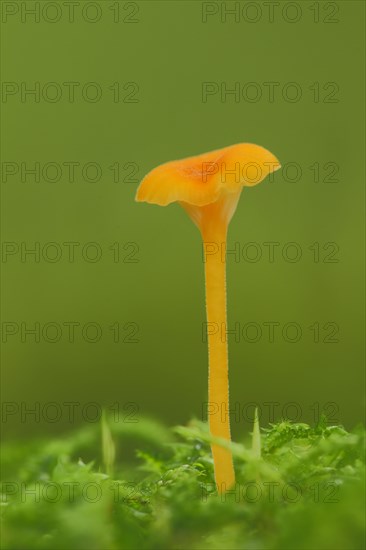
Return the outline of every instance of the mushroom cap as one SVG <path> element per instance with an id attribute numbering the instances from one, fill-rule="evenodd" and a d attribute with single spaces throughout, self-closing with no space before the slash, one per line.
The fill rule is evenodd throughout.
<path id="1" fill-rule="evenodd" d="M 280 168 L 280 163 L 274 155 L 263 147 L 249 143 L 241 143 L 199 155 L 165 163 L 150 171 L 142 180 L 136 194 L 136 200 L 165 206 L 173 202 L 183 202 L 198 206 L 203 206 L 215 202 L 223 192 L 235 193 L 243 186 L 254 186 L 264 179 L 268 174 Z"/>

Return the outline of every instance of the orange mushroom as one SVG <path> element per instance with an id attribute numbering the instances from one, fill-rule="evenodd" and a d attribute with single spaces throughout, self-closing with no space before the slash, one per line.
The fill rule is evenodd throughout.
<path id="1" fill-rule="evenodd" d="M 274 155 L 264 148 L 254 144 L 242 143 L 204 154 L 160 165 L 145 176 L 137 191 L 136 200 L 165 206 L 173 202 L 178 202 L 187 212 L 201 232 L 205 250 L 217 253 L 209 253 L 205 259 L 206 306 L 207 318 L 207 327 L 226 327 L 226 241 L 228 225 L 236 209 L 243 186 L 253 186 L 260 182 L 269 174 L 280 168 L 280 164 Z M 226 339 L 222 337 L 222 331 L 208 330 L 209 364 L 209 423 L 210 433 L 216 438 L 230 441 L 229 400 L 228 369 L 228 353 Z M 219 492 L 224 492 L 235 484 L 235 476 L 231 452 L 217 442 L 212 447 L 216 485 Z"/>

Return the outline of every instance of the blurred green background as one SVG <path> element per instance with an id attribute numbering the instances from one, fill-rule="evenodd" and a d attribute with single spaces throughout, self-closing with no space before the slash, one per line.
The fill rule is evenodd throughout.
<path id="1" fill-rule="evenodd" d="M 359 1 L 319 2 L 278 3 L 271 21 L 268 3 L 167 1 L 79 3 L 75 8 L 73 23 L 63 3 L 39 2 L 39 17 L 27 14 L 21 4 L 33 10 L 35 2 L 2 2 L 2 204 L 3 276 L 2 319 L 3 337 L 2 398 L 5 403 L 3 434 L 12 437 L 67 430 L 94 414 L 84 409 L 89 402 L 130 413 L 155 416 L 170 424 L 187 421 L 193 414 L 201 418 L 207 392 L 207 351 L 201 335 L 205 319 L 203 266 L 199 233 L 178 204 L 163 208 L 133 202 L 139 180 L 159 163 L 244 141 L 261 144 L 277 155 L 285 169 L 255 188 L 245 189 L 229 231 L 229 248 L 239 247 L 240 257 L 228 256 L 228 328 L 256 323 L 238 342 L 229 334 L 232 426 L 236 439 L 250 429 L 253 401 L 261 407 L 263 425 L 283 414 L 293 419 L 312 422 L 324 407 L 332 420 L 351 427 L 363 418 L 363 207 L 364 104 L 363 33 L 364 3 Z M 288 322 L 301 327 L 300 341 L 291 343 L 281 332 Z M 23 170 L 39 163 L 39 181 Z M 278 323 L 273 343 L 268 338 L 268 322 Z M 26 408 L 40 407 L 40 418 L 24 415 Z M 39 342 L 24 330 L 39 324 Z M 52 423 L 56 408 L 41 408 L 54 401 L 62 416 Z M 70 423 L 67 402 L 79 403 Z M 257 326 L 263 331 L 257 342 L 248 342 Z M 202 91 L 208 81 L 215 93 L 203 98 Z M 268 259 L 269 242 L 276 243 L 273 262 Z M 74 182 L 68 173 L 69 162 L 76 162 Z M 294 243 L 302 258 L 291 263 L 295 248 L 287 243 Z M 240 97 L 224 94 L 225 88 L 239 90 Z M 76 82 L 74 101 L 69 97 L 70 82 Z M 74 261 L 69 258 L 70 242 L 76 243 Z M 39 246 L 39 258 L 23 251 Z M 39 85 L 39 96 L 23 93 Z M 74 338 L 70 338 L 69 323 L 76 323 Z M 225 9 L 239 9 L 240 13 L 225 15 Z M 274 97 L 269 97 L 269 82 L 274 83 Z M 102 95 L 93 102 L 94 92 Z"/>

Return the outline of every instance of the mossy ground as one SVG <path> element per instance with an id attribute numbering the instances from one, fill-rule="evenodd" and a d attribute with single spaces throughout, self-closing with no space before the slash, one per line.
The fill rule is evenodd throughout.
<path id="1" fill-rule="evenodd" d="M 258 457 L 258 442 L 232 443 L 237 481 L 232 491 L 223 496 L 217 494 L 214 484 L 209 435 L 206 424 L 194 420 L 187 426 L 168 430 L 163 426 L 148 419 L 135 423 L 117 423 L 103 418 L 101 425 L 91 425 L 59 440 L 10 444 L 4 447 L 2 455 L 2 549 L 7 550 L 179 550 L 201 549 L 250 550 L 359 550 L 365 548 L 364 527 L 364 429 L 359 428 L 350 433 L 339 426 L 328 426 L 324 419 L 316 427 L 284 421 L 261 431 L 261 456 Z"/>

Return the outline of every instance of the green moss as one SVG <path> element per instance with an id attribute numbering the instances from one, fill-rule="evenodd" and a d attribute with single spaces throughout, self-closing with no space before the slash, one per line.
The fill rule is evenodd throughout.
<path id="1" fill-rule="evenodd" d="M 222 497 L 216 493 L 213 476 L 213 465 L 209 447 L 211 439 L 205 424 L 197 421 L 170 431 L 157 423 L 147 420 L 136 423 L 117 423 L 104 416 L 100 427 L 90 426 L 59 440 L 10 444 L 2 450 L 2 549 L 7 550 L 128 550 L 133 549 L 152 550 L 227 549 L 266 550 L 360 550 L 364 548 L 364 430 L 359 428 L 350 433 L 339 426 L 327 426 L 324 420 L 315 427 L 283 421 L 262 431 L 260 438 L 256 427 L 254 447 L 250 442 L 231 444 L 237 476 L 236 486 Z"/>

